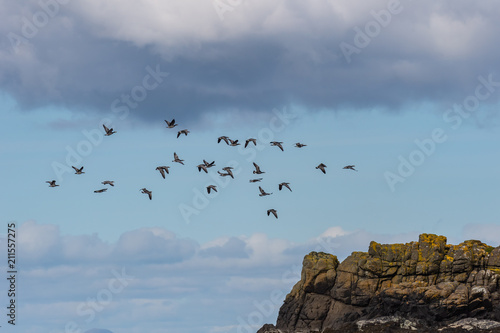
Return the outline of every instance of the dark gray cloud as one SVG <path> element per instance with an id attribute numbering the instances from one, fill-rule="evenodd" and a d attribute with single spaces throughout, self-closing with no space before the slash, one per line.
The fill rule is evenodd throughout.
<path id="1" fill-rule="evenodd" d="M 433 3 L 401 1 L 398 13 L 392 15 L 386 27 L 380 25 L 367 45 L 357 43 L 357 27 L 366 33 L 367 26 L 376 24 L 375 13 L 387 10 L 388 1 L 375 1 L 369 5 L 355 6 L 346 1 L 301 3 L 293 0 L 284 4 L 258 2 L 236 8 L 221 21 L 211 4 L 146 5 L 142 3 L 123 5 L 111 2 L 109 6 L 98 6 L 94 0 L 84 4 L 78 2 L 61 5 L 54 17 L 39 27 L 32 37 L 24 38 L 27 25 L 43 10 L 36 1 L 26 4 L 1 4 L 3 16 L 9 18 L 0 25 L 0 31 L 4 37 L 0 45 L 0 89 L 14 97 L 22 108 L 27 110 L 48 105 L 60 105 L 76 111 L 95 111 L 110 115 L 113 102 L 143 83 L 147 66 L 170 73 L 156 89 L 147 92 L 147 97 L 129 110 L 134 117 L 146 120 L 157 120 L 172 113 L 180 120 L 197 119 L 200 114 L 214 110 L 262 111 L 294 103 L 302 104 L 310 109 L 351 107 L 360 108 L 377 106 L 397 110 L 408 104 L 430 101 L 447 107 L 473 93 L 479 76 L 491 74 L 500 81 L 497 61 L 500 51 L 495 45 L 500 4 L 489 0 L 476 5 L 464 1 Z M 348 62 L 339 45 L 343 42 L 357 48 Z M 19 45 L 12 44 L 13 34 L 23 37 Z M 497 94 L 484 103 L 497 103 Z M 113 105 L 124 106 L 124 101 Z"/>

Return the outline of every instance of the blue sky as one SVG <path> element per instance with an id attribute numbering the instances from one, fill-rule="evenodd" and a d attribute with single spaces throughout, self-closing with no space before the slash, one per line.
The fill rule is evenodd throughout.
<path id="1" fill-rule="evenodd" d="M 489 0 L 476 5 L 463 1 L 432 3 L 373 1 L 370 5 L 347 1 L 301 1 L 207 2 L 158 1 L 54 2 L 1 3 L 0 86 L 1 179 L 3 186 L 1 243 L 6 244 L 7 223 L 16 222 L 18 241 L 18 329 L 27 332 L 84 332 L 93 328 L 115 332 L 254 332 L 264 323 L 274 323 L 280 304 L 300 275 L 302 256 L 313 250 L 334 253 L 342 260 L 353 251 L 365 251 L 371 239 L 382 243 L 415 241 L 420 233 L 443 233 L 451 244 L 474 238 L 498 247 L 498 107 L 500 84 L 495 40 L 500 6 Z M 231 147 L 216 141 L 221 134 L 243 142 L 250 137 L 258 138 L 257 147 Z M 207 174 L 196 171 L 203 159 L 217 163 Z M 234 166 L 235 180 L 217 174 L 224 166 Z M 114 180 L 116 186 L 96 195 L 104 180 Z M 169 165 L 170 173 L 163 180 L 155 167 Z M 102 123 L 112 126 L 117 133 L 105 138 Z M 267 173 L 260 176 L 253 175 L 253 161 Z M 70 166 L 84 166 L 85 175 L 75 175 Z M 164 121 L 175 118 L 179 126 L 168 130 Z M 153 201 L 139 191 L 143 186 L 153 191 Z M 278 190 L 278 183 L 289 182 L 293 191 Z M 185 161 L 185 166 L 172 162 L 174 151 Z M 218 193 L 206 194 L 208 184 L 218 185 Z M 283 141 L 284 151 L 269 145 L 270 141 Z M 320 163 L 328 165 L 326 175 L 314 168 Z M 176 138 L 178 129 L 190 129 L 189 135 Z M 278 211 L 279 219 L 265 214 L 270 207 Z M 55 179 L 60 186 L 50 189 L 45 181 Z M 259 198 L 259 185 L 272 195 Z M 354 163 L 358 173 L 342 167 Z M 255 177 L 264 177 L 261 183 L 249 183 Z M 308 145 L 302 148 L 293 147 L 297 141 Z M 355 52 L 346 55 L 346 44 Z"/>

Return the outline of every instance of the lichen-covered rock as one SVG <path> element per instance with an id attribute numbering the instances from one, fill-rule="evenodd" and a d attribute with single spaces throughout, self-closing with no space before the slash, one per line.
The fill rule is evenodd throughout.
<path id="1" fill-rule="evenodd" d="M 341 263 L 331 254 L 312 252 L 304 257 L 301 279 L 287 296 L 280 310 L 275 330 L 283 332 L 333 332 L 339 330 L 346 330 L 356 322 L 373 323 L 379 321 L 369 321 L 375 318 L 402 318 L 401 324 L 408 320 L 422 324 L 427 328 L 436 325 L 444 328 L 446 324 L 466 318 L 500 321 L 500 247 L 494 248 L 476 240 L 469 240 L 457 245 L 448 245 L 446 237 L 429 234 L 421 234 L 418 241 L 405 244 L 382 244 L 371 242 L 367 252 L 354 252 Z"/>
<path id="2" fill-rule="evenodd" d="M 277 325 L 279 327 L 295 328 L 296 326 L 304 329 L 315 328 L 321 328 L 323 322 L 328 312 L 331 298 L 328 296 L 328 292 L 335 283 L 339 262 L 336 256 L 322 252 L 312 252 L 304 257 L 301 275 L 301 280 L 294 286 L 292 290 L 286 297 L 285 304 L 281 307 Z"/>

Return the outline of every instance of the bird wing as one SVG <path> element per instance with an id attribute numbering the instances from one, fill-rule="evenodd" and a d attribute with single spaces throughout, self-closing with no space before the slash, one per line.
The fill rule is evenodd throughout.
<path id="1" fill-rule="evenodd" d="M 285 188 L 286 187 L 291 191 L 292 191 L 288 184 L 284 184 Z"/>
<path id="2" fill-rule="evenodd" d="M 281 192 L 283 184 L 279 184 L 279 189 Z"/>
<path id="3" fill-rule="evenodd" d="M 163 178 L 164 180 L 165 178 L 165 173 L 163 168 L 159 167 L 157 168 L 161 174 Z"/>
<path id="4" fill-rule="evenodd" d="M 273 210 L 271 211 L 276 218 L 278 218 L 277 213 L 275 210 Z"/>
<path id="5" fill-rule="evenodd" d="M 257 172 L 261 171 L 260 170 L 259 166 L 254 162 L 253 163 L 253 164 Z"/>
<path id="6" fill-rule="evenodd" d="M 149 199 L 152 200 L 152 192 L 150 191 L 149 190 L 148 195 Z"/>
<path id="7" fill-rule="evenodd" d="M 265 192 L 259 185 L 259 189 L 261 193 L 261 194 L 265 194 Z"/>
<path id="8" fill-rule="evenodd" d="M 103 123 L 103 127 L 107 133 L 108 131 L 109 133 L 109 130 Z"/>

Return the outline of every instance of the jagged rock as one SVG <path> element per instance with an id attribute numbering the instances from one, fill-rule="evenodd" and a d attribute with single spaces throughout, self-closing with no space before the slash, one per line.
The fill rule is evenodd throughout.
<path id="1" fill-rule="evenodd" d="M 287 296 L 280 310 L 276 325 L 258 332 L 308 333 L 313 332 L 352 332 L 377 326 L 381 329 L 392 331 L 415 329 L 422 331 L 439 327 L 445 330 L 458 329 L 466 331 L 470 328 L 476 330 L 500 329 L 500 247 L 494 248 L 476 240 L 469 240 L 457 245 L 448 245 L 446 237 L 429 234 L 421 234 L 418 241 L 405 244 L 382 244 L 371 242 L 367 252 L 354 252 L 340 264 L 336 256 L 321 252 L 312 252 L 304 257 L 301 279 Z M 478 322 L 473 320 L 458 322 L 457 326 L 445 326 L 466 318 L 482 319 Z"/>
<path id="2" fill-rule="evenodd" d="M 257 333 L 282 333 L 282 331 L 277 329 L 274 325 L 270 324 L 265 324 L 262 328 L 257 331 Z"/>
<path id="3" fill-rule="evenodd" d="M 489 320 L 479 320 L 475 318 L 466 318 L 453 323 L 448 325 L 444 328 L 439 330 L 452 329 L 456 329 L 458 328 L 470 331 L 475 329 L 484 330 L 489 330 L 496 329 L 500 328 L 500 323 L 495 321 Z"/>

